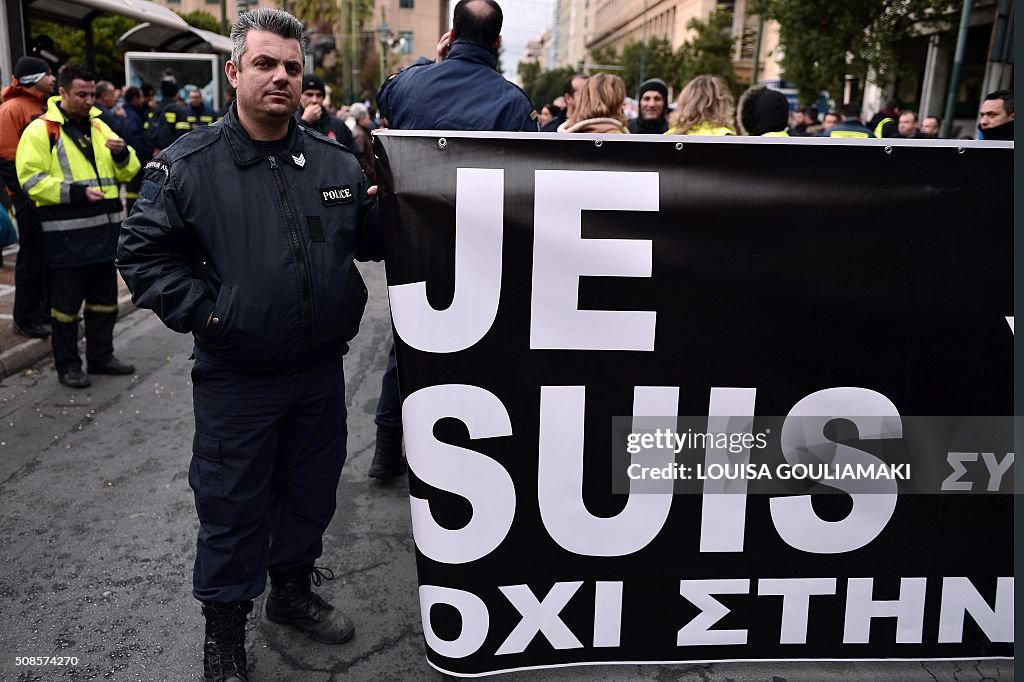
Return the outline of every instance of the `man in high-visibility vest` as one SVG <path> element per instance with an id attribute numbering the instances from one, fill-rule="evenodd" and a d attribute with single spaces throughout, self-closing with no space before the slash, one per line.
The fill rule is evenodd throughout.
<path id="1" fill-rule="evenodd" d="M 78 313 L 84 299 L 88 372 L 92 374 L 134 374 L 134 367 L 113 357 L 112 334 L 117 315 L 117 283 L 114 262 L 119 226 L 123 216 L 118 183 L 129 181 L 141 167 L 134 151 L 99 118 L 100 110 L 94 107 L 95 85 L 93 74 L 78 65 L 66 64 L 58 74 L 59 96 L 49 98 L 47 112 L 27 126 L 17 148 L 16 165 L 19 183 L 38 208 L 50 269 L 52 349 L 60 383 L 73 388 L 84 388 L 92 383 L 83 371 L 77 348 Z"/>
<path id="2" fill-rule="evenodd" d="M 841 106 L 839 113 L 842 120 L 827 132 L 826 136 L 832 138 L 863 139 L 873 138 L 874 136 L 870 128 L 866 127 L 862 122 L 860 118 L 861 110 L 859 105 L 852 103 Z"/>
<path id="3" fill-rule="evenodd" d="M 887 100 L 884 107 L 868 122 L 866 127 L 870 129 L 875 138 L 897 138 L 902 136 L 899 131 L 898 126 L 898 122 L 903 112 L 903 103 L 898 99 L 892 98 Z"/>

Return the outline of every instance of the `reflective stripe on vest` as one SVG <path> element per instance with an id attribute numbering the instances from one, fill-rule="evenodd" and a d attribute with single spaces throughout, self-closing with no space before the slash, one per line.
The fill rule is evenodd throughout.
<path id="1" fill-rule="evenodd" d="M 877 124 L 874 130 L 874 136 L 877 138 L 883 138 L 883 127 L 889 122 L 896 122 L 891 117 L 885 117 Z"/>
<path id="2" fill-rule="evenodd" d="M 122 213 L 108 213 L 78 218 L 47 220 L 41 221 L 42 231 L 47 232 L 56 232 L 90 228 L 113 223 L 119 223 L 122 219 Z"/>
<path id="3" fill-rule="evenodd" d="M 30 189 L 43 180 L 51 176 L 45 172 L 41 172 L 37 173 L 28 179 L 22 186 L 23 191 L 27 193 Z"/>
<path id="4" fill-rule="evenodd" d="M 867 139 L 871 137 L 868 133 L 853 131 L 840 130 L 838 131 L 833 130 L 829 136 L 835 138 L 850 138 Z"/>

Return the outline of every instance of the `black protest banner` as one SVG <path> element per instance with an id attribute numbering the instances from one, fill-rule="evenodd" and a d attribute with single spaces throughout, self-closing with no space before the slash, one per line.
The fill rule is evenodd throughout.
<path id="1" fill-rule="evenodd" d="M 901 493 L 894 488 L 862 494 L 840 482 L 827 486 L 843 495 L 727 494 L 725 483 L 703 482 L 703 494 L 673 494 L 670 486 L 615 494 L 614 418 L 673 425 L 676 415 L 704 416 L 707 432 L 746 418 L 748 462 L 756 462 L 757 417 L 775 415 L 792 435 L 794 419 L 817 418 L 816 438 L 834 418 L 852 428 L 854 448 L 827 443 L 849 462 L 872 462 L 871 441 L 899 439 L 904 418 L 1012 415 L 1012 145 L 873 142 L 514 135 L 393 133 L 375 137 L 383 177 L 381 201 L 389 243 L 387 273 L 397 347 L 424 628 L 430 664 L 457 675 L 582 662 L 1010 657 L 1013 637 L 1012 495 Z M 979 451 L 964 453 L 937 447 L 920 455 L 955 474 L 957 462 L 988 462 L 1000 476 L 1012 465 L 1012 453 Z M 802 449 L 766 428 L 763 438 L 797 460 Z M 722 453 L 708 444 L 706 464 Z"/>

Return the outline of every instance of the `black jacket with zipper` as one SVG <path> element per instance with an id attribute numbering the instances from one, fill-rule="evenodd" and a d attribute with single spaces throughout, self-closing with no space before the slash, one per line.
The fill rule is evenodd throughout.
<path id="1" fill-rule="evenodd" d="M 137 306 L 153 310 L 171 330 L 194 333 L 196 345 L 237 370 L 263 372 L 301 368 L 345 352 L 358 327 L 366 301 L 366 289 L 353 260 L 381 259 L 376 200 L 366 195 L 368 183 L 355 157 L 340 145 L 291 121 L 286 151 L 271 155 L 258 150 L 240 123 L 234 104 L 223 120 L 182 137 L 146 166 L 138 201 L 121 228 L 116 262 Z"/>

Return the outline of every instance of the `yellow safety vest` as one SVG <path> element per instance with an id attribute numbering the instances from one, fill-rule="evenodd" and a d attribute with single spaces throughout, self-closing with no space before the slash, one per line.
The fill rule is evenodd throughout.
<path id="1" fill-rule="evenodd" d="M 829 137 L 836 138 L 846 138 L 867 139 L 872 137 L 867 133 L 857 131 L 839 130 L 840 131 L 833 130 L 829 132 Z"/>
<path id="2" fill-rule="evenodd" d="M 710 122 L 703 122 L 685 131 L 680 131 L 675 128 L 671 128 L 664 134 L 679 135 L 677 134 L 690 135 L 717 136 L 736 135 L 735 131 L 730 128 L 722 126 L 718 126 Z"/>
<path id="3" fill-rule="evenodd" d="M 874 130 L 874 134 L 875 138 L 883 138 L 883 128 L 887 123 L 896 121 L 890 117 L 885 117 L 879 121 Z"/>
<path id="4" fill-rule="evenodd" d="M 65 119 L 59 107 L 60 97 L 50 97 L 46 114 L 28 124 L 20 139 L 15 161 L 19 182 L 29 197 L 39 208 L 43 232 L 51 232 L 90 228 L 119 221 L 121 217 L 119 183 L 129 181 L 140 170 L 140 163 L 133 149 L 128 145 L 128 156 L 118 165 L 105 141 L 119 137 L 99 118 L 100 110 L 94 107 L 90 112 L 91 126 L 89 132 L 95 166 L 90 162 L 73 138 L 63 129 Z M 100 188 L 105 199 L 94 203 L 72 203 L 72 186 Z"/>

